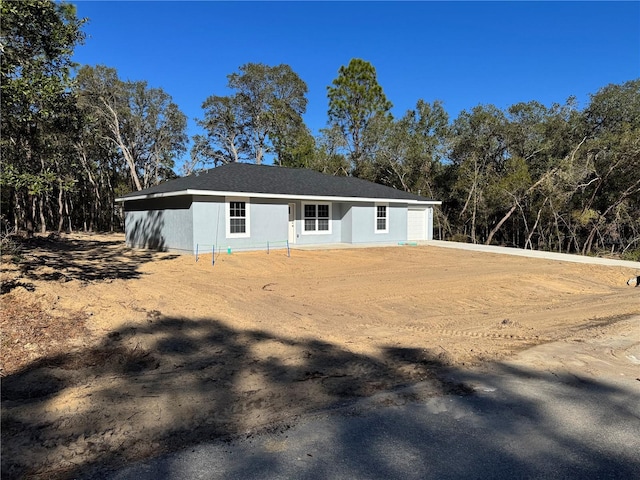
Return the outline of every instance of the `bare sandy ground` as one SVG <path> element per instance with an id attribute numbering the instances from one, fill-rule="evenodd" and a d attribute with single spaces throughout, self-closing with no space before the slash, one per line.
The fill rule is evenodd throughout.
<path id="1" fill-rule="evenodd" d="M 25 251 L 19 267 L 3 259 L 3 304 L 37 304 L 49 314 L 62 318 L 84 318 L 90 334 L 70 338 L 65 352 L 45 355 L 35 346 L 3 345 L 3 354 L 19 347 L 28 360 L 18 371 L 2 370 L 2 471 L 12 477 L 70 478 L 98 463 L 114 465 L 214 438 L 229 438 L 292 422 L 296 416 L 420 381 L 432 386 L 421 395 L 470 394 L 473 387 L 448 381 L 440 372 L 471 368 L 502 360 L 535 345 L 552 345 L 551 350 L 534 349 L 527 360 L 546 369 L 561 349 L 574 349 L 572 365 L 557 365 L 595 377 L 613 372 L 633 380 L 640 358 L 640 288 L 627 287 L 626 280 L 640 272 L 631 268 L 596 266 L 446 249 L 432 246 L 310 251 L 280 251 L 221 254 L 211 266 L 211 256 L 192 257 L 125 249 L 122 235 L 76 235 L 40 242 Z"/>

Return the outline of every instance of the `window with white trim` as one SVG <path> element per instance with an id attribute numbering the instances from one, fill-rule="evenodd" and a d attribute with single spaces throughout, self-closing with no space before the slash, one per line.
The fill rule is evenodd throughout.
<path id="1" fill-rule="evenodd" d="M 375 204 L 375 233 L 388 233 L 388 204 Z"/>
<path id="2" fill-rule="evenodd" d="M 309 234 L 314 233 L 327 234 L 331 233 L 331 203 L 318 203 L 316 204 L 303 204 L 304 222 L 303 229 L 303 233 Z"/>
<path id="3" fill-rule="evenodd" d="M 250 237 L 249 226 L 249 209 L 250 205 L 248 199 L 242 198 L 228 198 L 226 204 L 226 234 L 228 238 L 239 237 Z"/>

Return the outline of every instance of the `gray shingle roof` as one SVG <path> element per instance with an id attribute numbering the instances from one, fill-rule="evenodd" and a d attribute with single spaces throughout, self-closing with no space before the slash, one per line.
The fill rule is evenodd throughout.
<path id="1" fill-rule="evenodd" d="M 320 173 L 312 170 L 240 163 L 233 163 L 213 168 L 207 171 L 172 180 L 144 190 L 124 195 L 121 199 L 157 194 L 190 190 L 267 194 L 280 195 L 337 197 L 356 197 L 421 201 L 433 201 L 424 197 L 353 177 L 340 177 Z"/>

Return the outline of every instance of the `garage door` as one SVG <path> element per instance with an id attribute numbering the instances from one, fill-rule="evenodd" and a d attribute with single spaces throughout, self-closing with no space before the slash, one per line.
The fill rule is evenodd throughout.
<path id="1" fill-rule="evenodd" d="M 408 230 L 407 235 L 409 240 L 426 240 L 426 209 L 421 209 L 409 208 L 408 211 L 407 222 Z"/>

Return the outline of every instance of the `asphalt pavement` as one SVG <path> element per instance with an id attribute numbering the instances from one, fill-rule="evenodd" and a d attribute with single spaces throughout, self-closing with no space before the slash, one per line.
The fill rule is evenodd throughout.
<path id="1" fill-rule="evenodd" d="M 535 370 L 512 364 L 498 364 L 488 371 L 457 371 L 452 379 L 473 387 L 471 394 L 437 396 L 414 401 L 406 399 L 422 397 L 420 383 L 402 391 L 384 393 L 339 409 L 299 418 L 291 427 L 283 427 L 230 442 L 207 443 L 101 475 L 111 480 L 200 479 L 495 479 L 640 479 L 640 366 L 637 377 L 626 375 L 606 380 Z"/>

